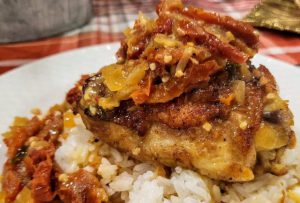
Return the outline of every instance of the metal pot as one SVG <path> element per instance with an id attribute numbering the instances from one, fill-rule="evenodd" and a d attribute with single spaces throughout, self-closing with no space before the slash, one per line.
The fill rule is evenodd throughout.
<path id="1" fill-rule="evenodd" d="M 91 6 L 91 0 L 0 0 L 0 43 L 16 42 L 39 39 L 59 34 L 73 29 L 83 25 L 84 24 L 89 21 L 92 15 Z"/>

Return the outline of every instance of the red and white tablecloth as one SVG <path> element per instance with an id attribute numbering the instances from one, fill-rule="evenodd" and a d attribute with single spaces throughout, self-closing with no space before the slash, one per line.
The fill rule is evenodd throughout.
<path id="1" fill-rule="evenodd" d="M 119 41 L 122 37 L 122 30 L 132 25 L 137 16 L 140 11 L 150 16 L 155 16 L 155 6 L 159 0 L 93 0 L 93 8 L 94 16 L 88 24 L 82 27 L 59 36 L 46 39 L 29 42 L 9 44 L 4 44 L 0 45 L 0 74 L 1 74 L 19 66 L 33 61 L 52 54 L 82 47 L 116 41 Z M 300 65 L 300 35 L 295 34 L 264 29 L 259 29 L 260 35 L 260 53 L 279 59 L 295 65 Z M 235 18 L 240 19 L 246 15 L 260 0 L 185 0 L 185 2 L 202 7 L 208 10 L 217 12 L 231 16 Z"/>

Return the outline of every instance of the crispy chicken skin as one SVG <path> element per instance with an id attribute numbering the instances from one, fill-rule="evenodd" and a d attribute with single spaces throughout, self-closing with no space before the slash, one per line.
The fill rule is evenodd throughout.
<path id="1" fill-rule="evenodd" d="M 82 117 L 86 127 L 105 142 L 130 155 L 139 160 L 162 164 L 171 167 L 180 166 L 192 169 L 213 179 L 228 181 L 251 181 L 256 173 L 272 172 L 279 175 L 285 173 L 285 167 L 280 164 L 280 156 L 287 147 L 293 147 L 296 138 L 290 127 L 293 123 L 293 117 L 286 102 L 279 97 L 275 80 L 266 67 L 262 66 L 255 68 L 249 61 L 257 51 L 258 37 L 251 26 L 228 17 L 223 17 L 192 7 L 185 7 L 180 1 L 163 0 L 157 7 L 158 18 L 152 21 L 141 15 L 132 29 L 125 30 L 125 37 L 117 54 L 119 62 L 105 67 L 98 72 L 82 79 L 68 94 L 66 100 Z M 276 156 L 267 156 L 271 153 Z"/>

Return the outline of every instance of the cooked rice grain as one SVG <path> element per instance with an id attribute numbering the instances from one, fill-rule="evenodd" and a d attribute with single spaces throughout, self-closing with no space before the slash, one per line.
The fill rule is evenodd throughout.
<path id="1" fill-rule="evenodd" d="M 268 173 L 258 177 L 253 181 L 245 183 L 233 183 L 235 184 L 217 182 L 201 176 L 195 172 L 177 167 L 173 170 L 169 178 L 163 177 L 166 173 L 162 166 L 155 166 L 148 163 L 140 163 L 130 158 L 127 154 L 121 153 L 117 150 L 100 141 L 94 139 L 93 135 L 84 126 L 78 115 L 74 118 L 76 125 L 70 128 L 65 128 L 65 134 L 69 135 L 60 137 L 61 146 L 57 150 L 54 158 L 65 174 L 74 172 L 81 168 L 88 171 L 99 175 L 106 191 L 111 196 L 119 193 L 121 199 L 126 202 L 133 203 L 141 202 L 146 203 L 177 203 L 220 202 L 235 203 L 239 202 L 248 203 L 273 203 L 281 201 L 291 202 L 297 192 L 291 191 L 287 189 L 298 183 L 300 178 L 300 152 L 299 148 L 292 150 L 287 150 L 282 161 L 290 167 L 289 172 L 283 176 L 275 176 Z"/>

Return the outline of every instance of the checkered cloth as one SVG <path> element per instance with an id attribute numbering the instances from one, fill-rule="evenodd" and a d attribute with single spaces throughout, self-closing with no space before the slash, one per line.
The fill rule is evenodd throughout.
<path id="1" fill-rule="evenodd" d="M 92 20 L 85 26 L 67 33 L 61 36 L 37 41 L 21 43 L 0 45 L 0 74 L 24 64 L 52 54 L 86 46 L 116 41 L 122 40 L 122 30 L 132 25 L 137 16 L 140 11 L 151 17 L 155 16 L 155 6 L 159 0 L 93 0 L 93 8 L 94 16 Z M 300 39 L 299 35 L 294 35 L 290 33 L 279 32 L 267 30 L 260 30 L 260 53 L 268 55 L 296 65 L 300 65 Z M 229 15 L 235 18 L 240 19 L 244 16 L 257 4 L 259 0 L 185 0 L 186 3 L 202 7 L 207 10 L 214 11 L 223 14 Z"/>

